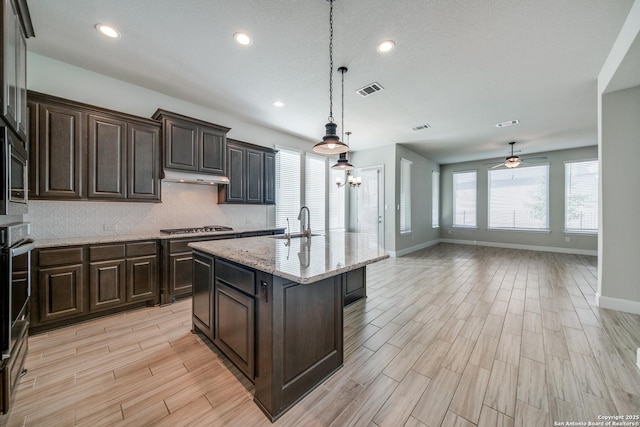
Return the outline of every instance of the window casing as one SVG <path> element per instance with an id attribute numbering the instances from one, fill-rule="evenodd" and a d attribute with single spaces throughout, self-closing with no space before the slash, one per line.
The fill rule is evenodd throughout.
<path id="1" fill-rule="evenodd" d="M 400 172 L 400 233 L 403 234 L 411 233 L 411 166 L 412 162 L 406 159 L 402 158 L 400 164 L 401 165 Z"/>
<path id="2" fill-rule="evenodd" d="M 549 230 L 549 165 L 538 165 L 536 166 L 520 167 L 512 169 L 489 170 L 489 221 L 488 228 L 493 229 L 547 230 Z"/>
<path id="3" fill-rule="evenodd" d="M 453 207 L 454 211 L 453 224 L 454 227 L 477 227 L 477 171 L 466 171 L 464 172 L 457 172 L 453 173 Z"/>
<path id="4" fill-rule="evenodd" d="M 432 171 L 432 228 L 436 228 L 439 227 L 439 197 L 440 175 L 440 171 Z"/>
<path id="5" fill-rule="evenodd" d="M 565 231 L 572 233 L 597 233 L 599 217 L 598 215 L 599 205 L 598 185 L 599 175 L 599 167 L 597 159 L 585 161 L 565 162 Z"/>

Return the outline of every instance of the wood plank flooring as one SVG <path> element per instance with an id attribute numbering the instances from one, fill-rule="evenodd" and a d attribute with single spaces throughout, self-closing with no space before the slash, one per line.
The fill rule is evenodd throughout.
<path id="1" fill-rule="evenodd" d="M 640 316 L 595 308 L 596 258 L 592 257 L 445 244 L 441 244 L 404 257 L 387 260 L 368 266 L 368 298 L 346 307 L 344 328 L 345 366 L 278 420 L 275 426 L 553 426 L 555 421 L 597 421 L 597 415 L 640 414 L 640 371 L 636 366 L 636 352 L 640 344 Z M 191 333 L 191 302 L 188 298 L 164 307 L 144 308 L 31 337 L 26 376 L 21 380 L 11 412 L 0 420 L 6 426 L 229 426 L 266 426 L 271 425 L 252 401 L 253 387 L 220 353 L 200 336 Z"/>

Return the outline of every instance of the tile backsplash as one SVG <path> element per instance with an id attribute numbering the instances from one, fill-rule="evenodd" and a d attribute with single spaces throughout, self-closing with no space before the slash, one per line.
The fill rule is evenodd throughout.
<path id="1" fill-rule="evenodd" d="M 209 225 L 225 225 L 237 228 L 250 228 L 270 226 L 274 224 L 274 206 L 228 205 L 217 205 L 217 188 L 209 186 L 166 182 L 162 182 L 162 203 L 121 202 L 67 201 L 47 201 L 33 200 L 29 202 L 29 213 L 24 216 L 24 221 L 31 223 L 32 238 L 41 239 L 155 233 L 161 229 L 204 226 Z"/>

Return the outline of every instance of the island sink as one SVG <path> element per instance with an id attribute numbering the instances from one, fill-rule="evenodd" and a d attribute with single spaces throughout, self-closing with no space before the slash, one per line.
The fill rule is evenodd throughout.
<path id="1" fill-rule="evenodd" d="M 366 265 L 388 257 L 372 236 L 354 233 L 329 233 L 322 236 L 313 235 L 306 239 L 294 238 L 285 246 L 272 236 L 190 243 L 193 250 L 193 331 L 203 333 L 255 386 L 254 401 L 270 420 L 274 421 L 327 378 L 340 369 L 343 363 L 343 305 L 366 296 Z"/>

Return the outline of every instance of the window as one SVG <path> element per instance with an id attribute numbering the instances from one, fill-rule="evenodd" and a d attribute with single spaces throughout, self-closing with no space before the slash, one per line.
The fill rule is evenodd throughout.
<path id="1" fill-rule="evenodd" d="M 599 168 L 597 160 L 588 161 L 570 162 L 565 163 L 565 231 L 572 232 L 586 232 L 595 233 L 598 229 L 598 188 Z"/>
<path id="2" fill-rule="evenodd" d="M 477 188 L 477 171 L 470 171 L 468 172 L 457 172 L 453 174 L 454 210 L 454 214 L 453 225 L 457 227 L 476 227 L 476 208 L 477 202 L 476 198 Z"/>
<path id="3" fill-rule="evenodd" d="M 435 228 L 439 227 L 439 195 L 440 175 L 440 171 L 432 171 L 432 227 Z"/>
<path id="4" fill-rule="evenodd" d="M 401 159 L 400 182 L 400 233 L 411 233 L 411 166 L 412 162 L 403 158 Z"/>
<path id="5" fill-rule="evenodd" d="M 329 169 L 329 229 L 343 231 L 345 230 L 345 192 L 346 186 L 339 187 L 335 184 L 336 178 L 340 177 L 343 183 L 346 181 L 345 172 L 341 170 Z M 334 164 L 336 162 L 331 160 L 330 164 Z"/>
<path id="6" fill-rule="evenodd" d="M 513 169 L 489 170 L 489 228 L 514 229 L 548 229 L 549 225 L 548 218 L 548 188 L 549 166 L 544 164 L 539 166 L 523 167 Z"/>
<path id="7" fill-rule="evenodd" d="M 326 201 L 326 193 L 327 161 L 326 157 L 322 157 L 309 154 L 305 154 L 305 205 L 309 208 L 311 217 L 311 228 L 312 232 L 317 231 L 324 231 L 326 227 L 325 217 Z"/>
<path id="8" fill-rule="evenodd" d="M 276 212 L 276 226 L 287 228 L 287 217 L 289 220 L 290 228 L 290 232 L 296 232 L 300 231 L 297 219 L 300 207 L 301 163 L 301 154 L 296 151 L 280 148 L 276 156 L 276 187 L 277 191 Z"/>

